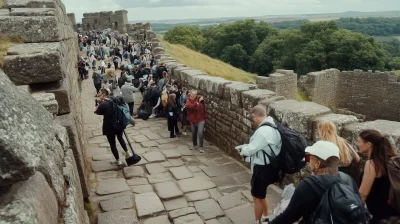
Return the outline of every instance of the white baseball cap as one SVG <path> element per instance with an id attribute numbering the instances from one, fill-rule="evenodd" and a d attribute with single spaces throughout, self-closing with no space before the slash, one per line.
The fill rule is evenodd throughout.
<path id="1" fill-rule="evenodd" d="M 331 142 L 325 141 L 319 141 L 314 144 L 315 145 L 310 146 L 305 149 L 305 152 L 318 157 L 322 159 L 323 160 L 327 160 L 328 158 L 333 156 L 339 158 L 339 149 L 337 145 Z"/>

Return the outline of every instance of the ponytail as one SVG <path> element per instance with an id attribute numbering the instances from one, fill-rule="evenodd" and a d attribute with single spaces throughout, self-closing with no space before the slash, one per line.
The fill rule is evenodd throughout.
<path id="1" fill-rule="evenodd" d="M 386 165 L 388 161 L 391 157 L 396 156 L 396 153 L 393 147 L 388 138 L 382 135 L 379 131 L 373 130 L 365 130 L 359 134 L 359 137 L 365 141 L 365 142 L 369 142 L 372 144 L 373 148 L 370 158 L 373 161 L 375 168 L 377 174 L 385 175 L 387 174 L 387 170 Z"/>

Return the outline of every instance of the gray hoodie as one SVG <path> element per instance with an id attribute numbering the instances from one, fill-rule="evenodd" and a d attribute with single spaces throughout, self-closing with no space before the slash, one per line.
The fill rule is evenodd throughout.
<path id="1" fill-rule="evenodd" d="M 140 88 L 135 88 L 133 84 L 131 83 L 125 82 L 125 83 L 121 88 L 122 96 L 123 96 L 126 103 L 130 103 L 134 102 L 135 96 L 135 92 L 140 90 L 138 89 Z"/>

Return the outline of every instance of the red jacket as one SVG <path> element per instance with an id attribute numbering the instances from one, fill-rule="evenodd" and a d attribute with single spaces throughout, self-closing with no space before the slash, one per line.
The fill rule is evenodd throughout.
<path id="1" fill-rule="evenodd" d="M 199 101 L 197 100 L 192 100 L 188 95 L 188 97 L 186 100 L 187 118 L 190 123 L 194 123 L 195 124 L 205 121 L 205 108 L 204 103 L 197 102 Z"/>

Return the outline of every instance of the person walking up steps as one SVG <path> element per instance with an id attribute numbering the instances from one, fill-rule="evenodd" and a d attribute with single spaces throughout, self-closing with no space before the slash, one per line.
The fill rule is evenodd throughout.
<path id="1" fill-rule="evenodd" d="M 278 155 L 281 151 L 281 137 L 279 132 L 275 129 L 267 125 L 262 125 L 265 123 L 270 123 L 276 126 L 274 119 L 267 115 L 265 106 L 258 105 L 253 108 L 252 113 L 253 121 L 258 127 L 250 139 L 250 143 L 236 147 L 242 156 L 251 157 L 251 169 L 252 173 L 251 186 L 251 193 L 254 199 L 254 208 L 256 223 L 257 224 L 265 222 L 269 223 L 269 202 L 266 196 L 268 186 L 278 181 L 280 170 L 272 166 L 271 162 L 268 157 L 264 155 L 263 151 L 269 155 Z"/>
<path id="2" fill-rule="evenodd" d="M 99 100 L 96 101 L 97 103 L 94 113 L 98 115 L 104 115 L 103 121 L 102 132 L 106 136 L 115 159 L 118 166 L 120 166 L 123 164 L 119 157 L 119 154 L 117 149 L 115 136 L 117 137 L 120 144 L 126 154 L 126 157 L 132 157 L 133 155 L 131 151 L 128 151 L 126 144 L 122 136 L 123 134 L 123 130 L 115 130 L 113 123 L 113 103 L 109 101 L 110 89 L 101 89 L 99 96 Z"/>
<path id="3" fill-rule="evenodd" d="M 92 77 L 94 85 L 96 89 L 96 93 L 95 97 L 97 97 L 97 96 L 100 91 L 102 83 L 102 78 L 101 74 L 97 71 L 95 66 L 93 66 L 93 72 Z"/>
<path id="4" fill-rule="evenodd" d="M 198 96 L 196 91 L 191 91 L 186 101 L 187 117 L 190 123 L 191 123 L 192 139 L 193 144 L 191 148 L 189 149 L 194 150 L 197 146 L 197 135 L 199 136 L 200 152 L 200 153 L 204 153 L 204 147 L 203 142 L 204 138 L 205 118 L 205 111 L 204 100 L 202 96 Z"/>

